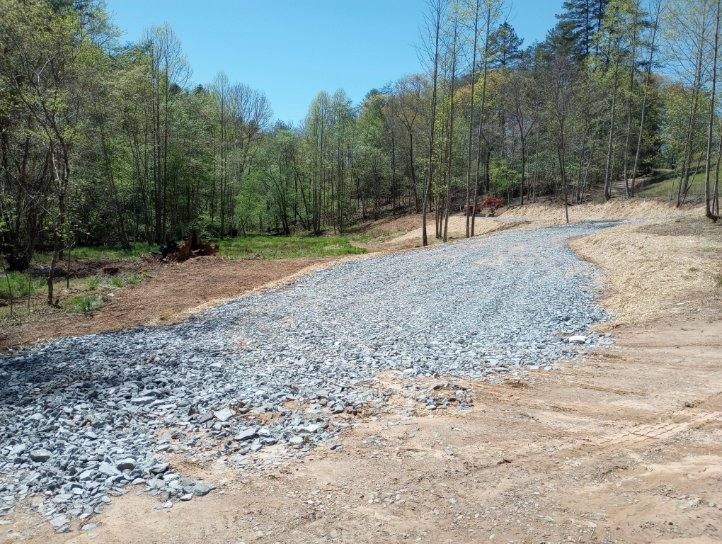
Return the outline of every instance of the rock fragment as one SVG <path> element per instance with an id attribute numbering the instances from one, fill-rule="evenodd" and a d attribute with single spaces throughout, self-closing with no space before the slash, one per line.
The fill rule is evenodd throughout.
<path id="1" fill-rule="evenodd" d="M 52 455 L 50 451 L 41 448 L 41 449 L 32 450 L 29 455 L 30 459 L 33 461 L 42 463 L 49 460 Z"/>
<path id="2" fill-rule="evenodd" d="M 236 412 L 229 408 L 224 408 L 213 413 L 215 418 L 222 422 L 226 422 L 234 416 Z"/>

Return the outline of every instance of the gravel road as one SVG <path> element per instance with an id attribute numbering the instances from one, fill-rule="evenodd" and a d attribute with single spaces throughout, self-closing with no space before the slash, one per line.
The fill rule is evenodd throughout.
<path id="1" fill-rule="evenodd" d="M 382 370 L 398 370 L 405 379 L 420 376 L 482 377 L 525 367 L 545 367 L 601 340 L 588 327 L 606 316 L 595 302 L 599 278 L 591 265 L 578 259 L 564 244 L 569 238 L 590 233 L 610 223 L 584 223 L 538 230 L 509 230 L 485 237 L 423 249 L 346 262 L 305 277 L 292 285 L 223 304 L 177 325 L 63 339 L 0 358 L 0 513 L 10 513 L 27 498 L 59 530 L 67 530 L 73 517 L 88 518 L 134 483 L 159 496 L 166 506 L 210 492 L 211 486 L 176 473 L 166 460 L 173 452 L 209 461 L 221 455 L 241 463 L 247 454 L 269 446 L 301 451 L 333 435 L 349 421 L 333 414 L 354 414 L 367 407 L 382 404 L 386 394 L 369 383 Z M 434 410 L 436 401 L 422 395 L 418 400 Z"/>

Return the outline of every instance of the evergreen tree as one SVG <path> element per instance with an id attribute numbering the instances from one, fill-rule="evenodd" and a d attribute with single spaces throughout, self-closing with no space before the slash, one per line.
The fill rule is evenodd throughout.
<path id="1" fill-rule="evenodd" d="M 557 42 L 573 56 L 579 60 L 585 59 L 591 54 L 596 52 L 595 37 L 602 27 L 605 11 L 609 0 L 564 0 L 562 13 L 557 15 L 558 23 L 553 33 Z"/>
<path id="2" fill-rule="evenodd" d="M 490 68 L 512 68 L 516 67 L 522 55 L 521 47 L 523 43 L 523 39 L 518 36 L 514 28 L 508 22 L 504 22 L 489 36 L 489 47 L 492 58 L 489 64 Z"/>

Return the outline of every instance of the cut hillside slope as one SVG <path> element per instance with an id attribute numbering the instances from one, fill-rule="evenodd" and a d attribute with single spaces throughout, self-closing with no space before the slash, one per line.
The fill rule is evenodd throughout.
<path id="1" fill-rule="evenodd" d="M 371 251 L 384 251 L 414 248 L 422 246 L 422 214 L 412 214 L 401 217 L 374 222 L 365 227 L 365 231 L 370 239 L 364 246 Z M 480 236 L 515 226 L 524 220 L 512 220 L 495 217 L 485 217 L 477 216 L 475 222 L 475 236 Z M 448 234 L 449 241 L 466 238 L 466 216 L 459 214 L 449 215 Z M 427 219 L 427 233 L 429 245 L 435 245 L 444 241 L 435 237 L 435 220 L 433 214 L 428 214 Z"/>
<path id="2" fill-rule="evenodd" d="M 619 219 L 624 220 L 649 220 L 656 219 L 663 220 L 681 217 L 697 217 L 705 215 L 700 206 L 677 208 L 665 201 L 654 199 L 614 199 L 602 204 L 588 203 L 579 205 L 569 206 L 569 216 L 571 221 Z M 538 204 L 527 204 L 506 209 L 503 213 L 503 217 L 510 218 L 522 218 L 529 221 L 542 222 L 550 224 L 560 224 L 565 222 L 564 207 L 554 204 Z"/>
<path id="3" fill-rule="evenodd" d="M 685 215 L 673 219 L 655 220 L 641 224 L 627 224 L 611 229 L 602 236 L 595 234 L 570 241 L 570 245 L 574 251 L 607 272 L 607 286 L 604 292 L 604 304 L 612 310 L 614 319 L 601 327 L 648 322 L 656 319 L 695 315 L 706 318 L 716 318 L 722 302 L 722 225 L 715 225 L 704 217 Z"/>

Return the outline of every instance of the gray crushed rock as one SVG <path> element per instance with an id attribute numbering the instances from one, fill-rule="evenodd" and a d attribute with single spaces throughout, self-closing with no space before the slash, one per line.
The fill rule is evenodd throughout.
<path id="1" fill-rule="evenodd" d="M 389 394 L 369 386 L 375 375 L 384 370 L 398 371 L 402 379 L 429 376 L 480 378 L 520 369 L 546 367 L 603 341 L 588 326 L 607 317 L 597 302 L 597 272 L 567 249 L 566 240 L 610 225 L 592 222 L 538 230 L 513 230 L 436 247 L 347 262 L 299 279 L 293 285 L 226 303 L 174 325 L 63 339 L 0 357 L 0 514 L 8 514 L 27 497 L 42 496 L 36 507 L 59 532 L 67 530 L 72 518 L 85 519 L 100 512 L 112 499 L 136 485 L 160 498 L 163 508 L 211 492 L 211 486 L 176 473 L 164 457 L 173 452 L 209 461 L 222 456 L 237 461 L 272 444 L 300 451 L 329 438 L 348 425 L 338 414 L 355 414 L 366 406 L 381 406 Z M 432 393 L 418 398 L 431 410 L 441 406 Z M 465 392 L 457 389 L 451 397 L 464 406 Z"/>

